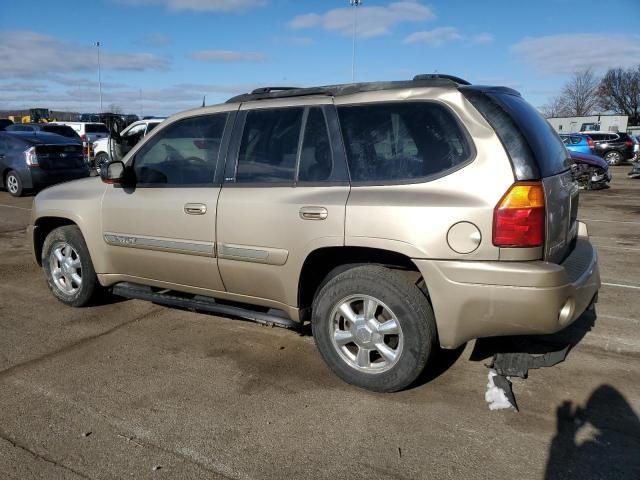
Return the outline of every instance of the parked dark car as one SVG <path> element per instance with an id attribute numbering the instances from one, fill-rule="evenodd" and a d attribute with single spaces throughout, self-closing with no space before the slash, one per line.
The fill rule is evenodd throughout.
<path id="1" fill-rule="evenodd" d="M 583 132 L 593 139 L 595 149 L 595 153 L 603 158 L 611 165 L 617 165 L 634 158 L 634 142 L 627 133 L 617 132 Z"/>
<path id="2" fill-rule="evenodd" d="M 13 124 L 6 127 L 5 130 L 12 132 L 36 132 L 43 132 L 57 134 L 81 142 L 81 138 L 75 130 L 69 126 L 57 124 L 37 123 L 29 123 L 25 124 Z"/>
<path id="3" fill-rule="evenodd" d="M 567 150 L 587 154 L 593 154 L 595 150 L 594 143 L 592 139 L 587 135 L 576 133 L 571 134 L 559 134 Z"/>
<path id="4" fill-rule="evenodd" d="M 606 188 L 611 180 L 611 174 L 609 171 L 609 164 L 599 156 L 572 151 L 569 151 L 573 164 L 572 169 L 573 175 L 580 188 L 587 190 Z"/>
<path id="5" fill-rule="evenodd" d="M 7 126 L 13 125 L 13 121 L 9 119 L 2 118 L 1 120 L 0 118 L 0 131 L 1 131 L 5 130 Z"/>
<path id="6" fill-rule="evenodd" d="M 81 143 L 60 135 L 44 132 L 14 132 L 0 131 L 0 186 L 6 188 L 12 196 L 20 196 L 30 190 L 37 190 L 44 187 L 70 180 L 89 176 L 89 170 L 84 160 L 82 147 Z"/>

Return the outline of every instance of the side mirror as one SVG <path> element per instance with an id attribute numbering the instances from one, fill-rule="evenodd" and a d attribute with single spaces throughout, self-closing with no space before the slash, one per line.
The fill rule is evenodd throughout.
<path id="1" fill-rule="evenodd" d="M 101 180 L 105 183 L 109 184 L 122 183 L 125 176 L 125 166 L 123 162 L 119 161 L 112 161 L 101 168 L 100 172 Z"/>

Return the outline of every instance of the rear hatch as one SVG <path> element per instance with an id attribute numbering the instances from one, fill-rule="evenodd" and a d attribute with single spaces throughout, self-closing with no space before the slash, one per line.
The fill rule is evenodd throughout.
<path id="1" fill-rule="evenodd" d="M 577 233 L 578 187 L 571 173 L 571 159 L 562 141 L 542 115 L 515 91 L 508 88 L 465 86 L 459 89 L 493 127 L 504 146 L 511 160 L 515 179 L 519 181 L 542 181 L 545 194 L 545 213 L 546 217 L 545 232 L 544 259 L 550 262 L 559 263 L 573 250 Z"/>
<path id="2" fill-rule="evenodd" d="M 37 157 L 40 168 L 47 170 L 78 169 L 85 166 L 82 144 L 64 144 L 56 145 L 42 144 L 35 147 Z"/>

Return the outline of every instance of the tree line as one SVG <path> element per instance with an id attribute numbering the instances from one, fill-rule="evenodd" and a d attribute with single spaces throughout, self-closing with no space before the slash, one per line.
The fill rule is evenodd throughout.
<path id="1" fill-rule="evenodd" d="M 627 69 L 618 68 L 610 69 L 601 77 L 597 76 L 590 68 L 573 74 L 565 84 L 558 95 L 539 109 L 546 118 L 554 117 L 585 116 L 600 113 L 606 113 L 626 115 L 629 117 L 629 126 L 640 125 L 640 64 L 636 67 Z"/>

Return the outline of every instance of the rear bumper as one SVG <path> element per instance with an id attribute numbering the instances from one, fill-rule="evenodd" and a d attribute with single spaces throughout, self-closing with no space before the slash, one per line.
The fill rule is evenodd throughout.
<path id="1" fill-rule="evenodd" d="M 78 168 L 59 170 L 54 170 L 30 169 L 30 183 L 28 186 L 26 181 L 24 187 L 37 189 L 72 180 L 88 177 L 90 174 L 87 167 L 81 167 L 83 168 Z"/>
<path id="2" fill-rule="evenodd" d="M 494 262 L 414 260 L 426 281 L 435 315 L 441 347 L 454 348 L 472 339 L 493 336 L 554 333 L 566 327 L 579 317 L 594 300 L 600 286 L 600 278 L 596 251 L 589 241 L 586 225 L 580 222 L 576 247 L 561 265 L 542 261 L 520 262 Z"/>

